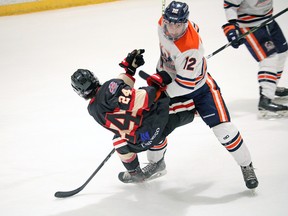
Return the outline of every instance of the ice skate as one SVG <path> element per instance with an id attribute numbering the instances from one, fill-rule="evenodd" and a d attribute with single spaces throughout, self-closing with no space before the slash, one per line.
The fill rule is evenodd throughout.
<path id="1" fill-rule="evenodd" d="M 156 163 L 148 163 L 142 170 L 146 178 L 146 180 L 150 180 L 161 177 L 167 173 L 166 169 L 166 165 L 163 157 L 161 160 Z"/>
<path id="2" fill-rule="evenodd" d="M 251 189 L 255 189 L 258 185 L 258 181 L 256 175 L 254 171 L 254 166 L 253 168 L 252 162 L 247 166 L 241 166 L 241 169 L 245 183 L 247 188 Z"/>
<path id="3" fill-rule="evenodd" d="M 279 97 L 287 97 L 288 95 L 288 88 L 282 87 L 277 87 L 276 90 L 275 95 Z"/>
<path id="4" fill-rule="evenodd" d="M 145 181 L 145 176 L 140 167 L 137 167 L 135 171 L 136 172 L 132 172 L 124 171 L 126 172 L 121 172 L 118 174 L 118 178 L 121 182 L 126 183 L 140 183 Z"/>
<path id="5" fill-rule="evenodd" d="M 288 89 L 283 87 L 277 87 L 275 94 L 276 97 L 275 98 L 273 101 L 275 103 L 283 105 L 288 106 Z"/>
<path id="6" fill-rule="evenodd" d="M 261 94 L 258 106 L 259 114 L 259 118 L 268 119 L 279 118 L 288 117 L 288 106 L 283 105 L 272 102 L 272 100 Z"/>

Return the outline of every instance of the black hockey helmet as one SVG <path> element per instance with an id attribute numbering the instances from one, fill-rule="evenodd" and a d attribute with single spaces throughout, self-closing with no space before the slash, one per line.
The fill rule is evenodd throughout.
<path id="1" fill-rule="evenodd" d="M 84 69 L 78 69 L 71 77 L 71 84 L 73 88 L 73 89 L 77 94 L 85 99 L 89 99 L 93 97 L 95 94 L 98 87 L 100 87 L 100 84 L 98 79 L 91 71 Z"/>
<path id="2" fill-rule="evenodd" d="M 166 8 L 164 12 L 163 18 L 169 22 L 174 23 L 185 23 L 188 21 L 189 15 L 189 8 L 187 4 L 183 2 L 173 1 L 166 7 Z"/>

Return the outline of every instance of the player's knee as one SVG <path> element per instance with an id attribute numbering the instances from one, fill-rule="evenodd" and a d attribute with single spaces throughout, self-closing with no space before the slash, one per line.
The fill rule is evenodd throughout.
<path id="1" fill-rule="evenodd" d="M 239 132 L 237 128 L 235 127 L 233 123 L 229 122 L 223 122 L 225 123 L 218 124 L 218 125 L 213 127 L 212 129 L 214 133 L 218 140 L 222 143 L 224 143 L 235 137 Z"/>

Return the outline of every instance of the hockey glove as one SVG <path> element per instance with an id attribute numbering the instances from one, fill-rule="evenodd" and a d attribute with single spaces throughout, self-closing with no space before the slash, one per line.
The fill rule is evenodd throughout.
<path id="1" fill-rule="evenodd" d="M 130 75 L 134 76 L 137 68 L 143 65 L 144 65 L 145 62 L 142 54 L 146 51 L 144 49 L 140 49 L 136 50 L 136 49 L 129 53 L 128 53 L 127 57 L 120 63 L 118 64 L 125 69 L 126 73 L 130 74 Z"/>
<path id="2" fill-rule="evenodd" d="M 222 26 L 223 31 L 229 42 L 231 42 L 231 44 L 233 48 L 237 48 L 242 44 L 245 42 L 245 38 L 243 38 L 239 39 L 240 35 L 240 32 L 239 27 L 236 21 L 237 20 L 230 20 L 229 23 L 226 24 Z"/>
<path id="3" fill-rule="evenodd" d="M 169 74 L 165 71 L 160 71 L 148 77 L 146 81 L 149 86 L 154 86 L 157 90 L 161 91 L 165 91 L 167 89 L 167 85 L 171 83 L 172 81 L 172 80 Z"/>

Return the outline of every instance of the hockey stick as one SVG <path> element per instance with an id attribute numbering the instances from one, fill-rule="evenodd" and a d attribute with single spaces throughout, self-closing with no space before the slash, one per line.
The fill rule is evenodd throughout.
<path id="1" fill-rule="evenodd" d="M 265 25 L 279 16 L 283 14 L 288 11 L 288 8 L 287 8 L 283 10 L 273 16 L 272 16 L 268 19 L 259 25 L 253 28 L 241 35 L 238 39 L 238 41 L 250 34 L 256 31 Z M 215 55 L 221 51 L 225 49 L 231 45 L 233 43 L 231 42 L 230 42 L 225 45 L 221 47 L 212 53 L 207 56 L 206 58 L 208 59 Z"/>
<path id="2" fill-rule="evenodd" d="M 93 173 L 86 181 L 83 185 L 78 188 L 74 190 L 68 191 L 59 191 L 54 194 L 55 197 L 60 198 L 64 198 L 72 196 L 78 193 L 84 189 L 85 187 L 97 173 L 103 166 L 113 154 L 115 151 L 114 147 L 112 150 L 106 157 L 98 167 Z"/>
<path id="3" fill-rule="evenodd" d="M 162 15 L 164 15 L 166 3 L 166 0 L 162 0 Z"/>
<path id="4" fill-rule="evenodd" d="M 144 71 L 142 70 L 140 70 L 139 73 L 139 75 L 142 79 L 147 80 L 148 77 L 150 77 L 150 75 Z M 166 85 L 162 84 L 161 84 L 157 82 L 158 83 L 154 83 L 156 84 L 163 87 Z"/>
<path id="5" fill-rule="evenodd" d="M 140 70 L 139 73 L 139 75 L 142 79 L 147 80 L 147 79 L 150 75 L 144 71 L 142 70 Z"/>
<path id="6" fill-rule="evenodd" d="M 151 75 L 142 70 L 140 70 L 138 74 L 139 74 L 139 75 L 142 79 L 147 80 L 147 78 Z M 169 97 L 168 93 L 165 91 L 164 92 L 167 97 Z M 160 86 L 165 86 L 163 84 Z M 158 85 L 160 85 L 159 83 Z"/>

